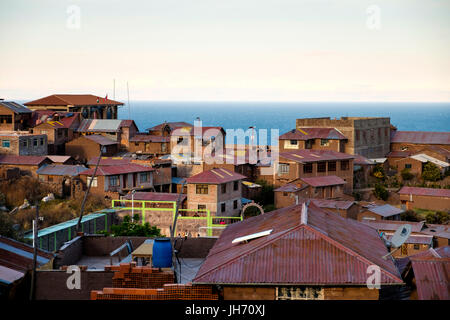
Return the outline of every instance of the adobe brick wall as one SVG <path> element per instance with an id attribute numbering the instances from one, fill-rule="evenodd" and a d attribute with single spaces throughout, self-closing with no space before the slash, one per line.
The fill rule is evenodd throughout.
<path id="1" fill-rule="evenodd" d="M 83 254 L 83 237 L 77 236 L 65 244 L 57 251 L 56 256 L 54 262 L 54 269 L 58 269 L 62 266 L 74 265 L 80 260 Z"/>
<path id="2" fill-rule="evenodd" d="M 253 286 L 249 287 L 241 286 L 223 286 L 223 299 L 226 300 L 275 300 L 275 287 L 267 287 Z"/>
<path id="3" fill-rule="evenodd" d="M 421 177 L 422 171 L 423 163 L 420 161 L 410 158 L 404 158 L 393 162 L 394 167 L 396 167 L 398 171 L 399 176 L 401 177 L 401 171 L 405 168 L 406 164 L 410 164 L 412 166 L 409 170 L 409 172 L 413 174 L 417 177 Z"/>
<path id="4" fill-rule="evenodd" d="M 410 202 L 410 195 L 402 194 L 400 197 L 400 201 L 406 204 L 406 208 L 408 210 L 417 208 L 438 211 L 450 211 L 450 198 L 442 197 L 420 196 L 416 195 L 412 195 L 412 202 Z"/>

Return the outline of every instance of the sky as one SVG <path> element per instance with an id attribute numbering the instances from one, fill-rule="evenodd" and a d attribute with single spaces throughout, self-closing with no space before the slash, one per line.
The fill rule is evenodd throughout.
<path id="1" fill-rule="evenodd" d="M 89 93 L 127 101 L 127 81 L 130 100 L 181 101 L 410 101 L 450 102 L 450 0 L 334 0 L 128 0 L 0 0 L 0 98 L 12 100 L 30 100 L 57 93 Z"/>

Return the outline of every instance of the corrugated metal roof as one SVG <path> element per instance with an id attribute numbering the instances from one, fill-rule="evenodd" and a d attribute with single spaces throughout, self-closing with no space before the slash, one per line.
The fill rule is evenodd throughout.
<path id="1" fill-rule="evenodd" d="M 134 135 L 130 140 L 130 142 L 150 142 L 161 143 L 165 142 L 166 143 L 170 142 L 170 137 L 166 136 L 149 135 L 145 134 Z"/>
<path id="2" fill-rule="evenodd" d="M 0 105 L 9 109 L 12 111 L 17 114 L 27 113 L 31 113 L 32 111 L 20 104 L 12 101 L 0 101 Z"/>
<path id="3" fill-rule="evenodd" d="M 121 127 L 122 120 L 112 119 L 85 119 L 83 120 L 82 120 L 78 129 L 76 130 L 79 132 L 119 132 Z"/>
<path id="4" fill-rule="evenodd" d="M 95 142 L 102 146 L 107 145 L 119 144 L 118 143 L 118 142 L 108 138 L 101 135 L 97 135 L 93 134 L 95 135 L 90 135 L 82 136 Z"/>
<path id="5" fill-rule="evenodd" d="M 408 195 L 413 194 L 411 195 L 424 196 L 445 197 L 450 198 L 450 189 L 425 188 L 419 187 L 412 187 L 404 186 L 397 192 L 401 195 L 403 194 Z"/>
<path id="6" fill-rule="evenodd" d="M 344 140 L 348 139 L 340 131 L 335 128 L 297 128 L 283 134 L 278 138 L 281 140 L 300 140 L 317 139 Z"/>
<path id="7" fill-rule="evenodd" d="M 6 284 L 10 284 L 24 277 L 25 274 L 22 272 L 17 271 L 13 269 L 8 268 L 1 265 L 0 266 L 0 282 Z"/>
<path id="8" fill-rule="evenodd" d="M 32 156 L 10 155 L 0 155 L 0 164 L 21 165 L 38 165 L 47 160 L 47 156 Z"/>
<path id="9" fill-rule="evenodd" d="M 409 151 L 390 151 L 386 156 L 386 157 L 391 158 L 404 158 L 408 157 L 413 153 Z"/>
<path id="10" fill-rule="evenodd" d="M 80 113 L 76 112 L 67 112 L 47 110 L 34 110 L 29 123 L 31 127 L 34 127 L 41 124 L 49 124 L 56 128 L 68 128 L 75 129 L 74 126 L 76 122 L 79 118 Z M 58 115 L 58 121 L 54 121 L 56 115 Z"/>
<path id="11" fill-rule="evenodd" d="M 416 160 L 417 160 L 423 163 L 430 162 L 431 162 L 440 167 L 445 168 L 449 167 L 450 165 L 446 162 L 439 160 L 426 154 L 420 153 L 421 154 L 416 154 L 412 156 L 409 157 Z"/>
<path id="12" fill-rule="evenodd" d="M 397 131 L 393 133 L 391 139 L 391 143 L 402 143 L 423 144 L 435 144 L 450 145 L 450 132 L 436 132 L 414 131 Z"/>
<path id="13" fill-rule="evenodd" d="M 145 172 L 156 171 L 153 168 L 137 164 L 129 163 L 130 164 L 126 164 L 118 166 L 99 166 L 96 173 L 96 176 L 102 176 L 115 175 L 129 173 L 141 172 Z M 80 175 L 92 175 L 94 172 L 95 168 L 90 168 L 90 169 L 80 172 Z"/>
<path id="14" fill-rule="evenodd" d="M 152 127 L 145 130 L 149 131 L 153 131 L 160 130 L 165 126 L 167 125 L 172 130 L 182 127 L 193 127 L 193 125 L 189 123 L 185 122 L 165 122 Z"/>
<path id="15" fill-rule="evenodd" d="M 220 184 L 233 181 L 240 180 L 248 178 L 235 172 L 222 168 L 214 168 L 216 169 L 207 170 L 186 179 L 187 183 L 195 183 L 216 184 Z"/>
<path id="16" fill-rule="evenodd" d="M 262 284 L 331 285 L 366 285 L 368 266 L 376 264 L 381 268 L 381 284 L 402 284 L 399 272 L 391 259 L 385 260 L 381 257 L 389 252 L 376 231 L 355 220 L 346 219 L 310 204 L 307 211 L 306 225 L 301 223 L 302 205 L 293 206 L 266 213 L 228 226 L 212 248 L 193 281 L 195 283 Z M 243 243 L 232 243 L 233 239 L 263 231 L 272 229 L 271 234 Z"/>
<path id="17" fill-rule="evenodd" d="M 157 201 L 177 201 L 179 196 L 179 194 L 175 193 L 153 192 L 136 192 L 134 195 L 134 200 L 138 200 Z M 185 201 L 187 197 L 187 195 L 186 194 L 182 194 L 181 198 L 181 202 Z M 131 194 L 127 194 L 124 198 L 128 200 L 132 200 L 132 196 Z"/>
<path id="18" fill-rule="evenodd" d="M 300 182 L 295 181 L 297 182 L 292 182 L 284 185 L 274 190 L 274 192 L 296 192 L 302 190 L 307 187 L 308 187 L 308 185 Z"/>
<path id="19" fill-rule="evenodd" d="M 309 185 L 310 185 L 314 187 L 322 187 L 327 186 L 342 185 L 346 183 L 343 179 L 337 176 L 331 175 L 329 176 L 314 177 L 306 178 L 302 178 L 300 179 Z"/>
<path id="20" fill-rule="evenodd" d="M 398 208 L 390 205 L 389 204 L 386 204 L 382 205 L 371 205 L 364 207 L 368 210 L 374 213 L 383 217 L 389 217 L 391 216 L 400 214 L 404 212 L 404 210 Z"/>
<path id="21" fill-rule="evenodd" d="M 330 150 L 317 150 L 304 149 L 300 150 L 279 153 L 280 160 L 282 158 L 301 163 L 315 162 L 331 160 L 341 160 L 354 159 L 354 155 L 351 155 Z"/>
<path id="22" fill-rule="evenodd" d="M 354 156 L 354 164 L 357 165 L 374 165 L 375 163 L 375 162 L 363 156 L 356 154 Z"/>
<path id="23" fill-rule="evenodd" d="M 430 224 L 426 224 L 426 228 L 422 230 L 422 233 L 435 236 L 436 237 L 438 237 L 450 239 L 450 225 L 444 225 Z"/>
<path id="24" fill-rule="evenodd" d="M 87 170 L 88 168 L 84 166 L 80 165 L 47 165 L 38 169 L 36 172 L 39 175 L 45 175 L 66 176 L 78 176 L 80 172 Z"/>
<path id="25" fill-rule="evenodd" d="M 72 158 L 71 156 L 53 155 L 47 155 L 47 158 L 51 160 L 52 162 L 57 163 L 63 163 L 67 161 Z"/>
<path id="26" fill-rule="evenodd" d="M 450 267 L 450 259 L 448 256 L 440 258 L 435 256 L 435 254 L 427 252 L 427 254 L 421 255 L 417 255 L 410 257 L 412 267 L 414 274 L 417 290 L 419 300 L 450 300 L 450 285 L 449 281 Z"/>
<path id="27" fill-rule="evenodd" d="M 310 199 L 311 202 L 315 205 L 321 208 L 336 209 L 346 210 L 350 208 L 351 206 L 355 204 L 355 202 L 353 201 L 333 200 L 323 199 Z M 303 202 L 307 199 L 299 199 L 299 201 Z"/>
<path id="28" fill-rule="evenodd" d="M 131 163 L 131 158 L 117 157 L 101 157 L 99 164 L 100 166 L 119 165 L 125 165 Z M 96 165 L 98 161 L 98 157 L 94 157 L 96 158 L 91 158 L 87 163 L 87 165 Z"/>
<path id="29" fill-rule="evenodd" d="M 26 106 L 61 106 L 68 105 L 79 106 L 108 105 L 112 106 L 119 105 L 123 105 L 123 103 L 102 97 L 97 96 L 89 94 L 54 94 L 49 96 L 28 102 L 23 104 Z"/>
<path id="30" fill-rule="evenodd" d="M 420 222 L 401 221 L 385 220 L 378 220 L 374 221 L 370 220 L 363 220 L 361 222 L 375 229 L 382 231 L 396 231 L 401 225 L 405 224 L 409 224 L 412 228 L 412 232 L 417 232 L 415 233 L 421 232 L 424 226 L 424 221 Z"/>
<path id="31" fill-rule="evenodd" d="M 419 244 L 432 245 L 433 237 L 428 235 L 416 234 L 411 234 L 405 242 L 407 244 Z M 386 238 L 387 240 L 391 240 L 393 233 L 385 233 Z"/>

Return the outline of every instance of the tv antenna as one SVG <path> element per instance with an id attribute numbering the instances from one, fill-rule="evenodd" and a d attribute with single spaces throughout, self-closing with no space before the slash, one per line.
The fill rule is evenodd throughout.
<path id="1" fill-rule="evenodd" d="M 386 260 L 388 256 L 392 255 L 395 252 L 402 246 L 409 237 L 411 233 L 412 229 L 410 224 L 404 224 L 399 227 L 395 232 L 391 239 L 392 240 L 387 240 L 383 232 L 381 235 L 382 237 L 385 241 L 388 247 L 395 248 L 395 249 L 382 257 L 382 258 Z"/>

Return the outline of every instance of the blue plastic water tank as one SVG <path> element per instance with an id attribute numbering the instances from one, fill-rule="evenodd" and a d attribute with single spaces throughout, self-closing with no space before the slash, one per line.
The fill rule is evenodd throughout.
<path id="1" fill-rule="evenodd" d="M 170 268 L 172 265 L 172 248 L 170 238 L 156 238 L 153 245 L 153 250 L 152 261 L 153 267 L 158 268 Z"/>

